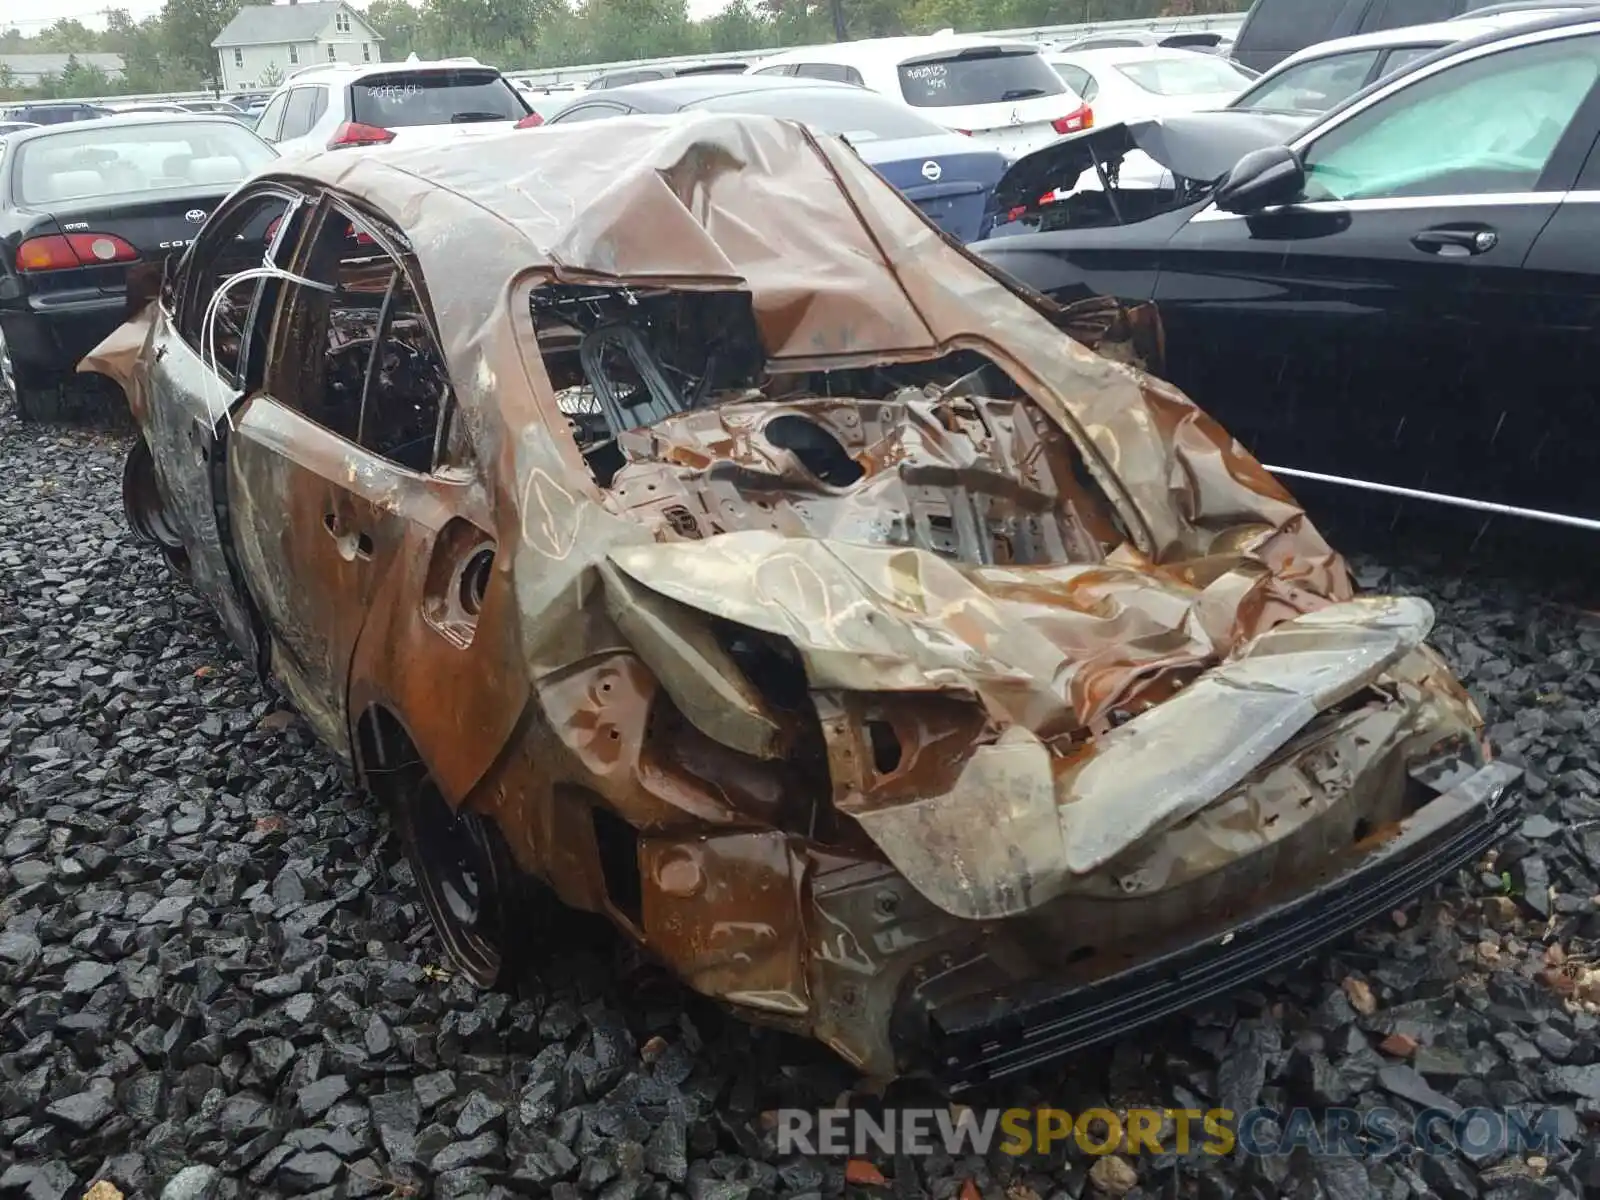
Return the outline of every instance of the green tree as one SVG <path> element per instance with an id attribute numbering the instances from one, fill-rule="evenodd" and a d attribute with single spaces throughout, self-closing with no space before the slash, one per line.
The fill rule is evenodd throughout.
<path id="1" fill-rule="evenodd" d="M 406 0 L 373 0 L 365 12 L 366 19 L 382 37 L 382 54 L 385 60 L 402 60 L 414 51 L 421 55 L 421 13 Z"/>
<path id="2" fill-rule="evenodd" d="M 239 0 L 166 0 L 160 15 L 162 39 L 162 60 L 170 71 L 183 73 L 190 87 L 199 87 L 216 76 L 218 68 L 217 53 L 210 44 L 242 6 Z"/>
<path id="3" fill-rule="evenodd" d="M 704 49 L 715 52 L 737 52 L 759 48 L 772 43 L 774 32 L 771 22 L 752 8 L 746 0 L 732 0 L 727 7 L 701 23 Z"/>

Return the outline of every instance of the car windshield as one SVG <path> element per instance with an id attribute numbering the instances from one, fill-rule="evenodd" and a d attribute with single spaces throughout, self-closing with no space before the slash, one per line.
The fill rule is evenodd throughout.
<path id="1" fill-rule="evenodd" d="M 370 75 L 351 85 L 351 119 L 355 122 L 389 129 L 494 120 L 517 121 L 529 113 L 511 84 L 493 69 L 443 69 L 439 70 L 396 72 Z"/>
<path id="2" fill-rule="evenodd" d="M 273 159 L 276 151 L 237 123 L 209 120 L 202 123 L 133 122 L 86 129 L 64 129 L 17 146 L 13 188 L 16 201 L 21 204 L 130 195 L 173 188 L 214 187 L 239 182 Z"/>
<path id="3" fill-rule="evenodd" d="M 1253 81 L 1251 77 L 1223 59 L 1195 53 L 1169 57 L 1122 61 L 1115 64 L 1117 70 L 1145 91 L 1164 96 L 1185 96 L 1222 93 L 1236 93 Z"/>
<path id="4" fill-rule="evenodd" d="M 899 65 L 901 92 L 907 103 L 915 107 L 938 108 L 1008 102 L 1063 94 L 1067 87 L 1038 51 L 1016 50 L 999 47 L 977 47 L 934 58 L 924 58 Z"/>
<path id="5" fill-rule="evenodd" d="M 799 121 L 821 132 L 843 136 L 858 144 L 866 141 L 911 138 L 945 134 L 949 130 L 877 94 L 850 88 L 797 87 L 724 95 L 701 100 L 690 107 L 717 111 L 759 114 Z"/>

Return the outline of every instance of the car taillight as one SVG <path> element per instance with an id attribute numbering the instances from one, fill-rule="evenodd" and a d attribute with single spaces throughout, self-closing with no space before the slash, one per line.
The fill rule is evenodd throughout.
<path id="1" fill-rule="evenodd" d="M 271 243 L 276 236 L 284 217 L 280 216 L 273 219 L 267 228 L 264 239 L 267 243 Z"/>
<path id="2" fill-rule="evenodd" d="M 393 140 L 396 135 L 390 130 L 356 122 L 345 122 L 338 127 L 328 145 L 328 149 L 384 144 Z"/>
<path id="3" fill-rule="evenodd" d="M 368 233 L 361 230 L 352 222 L 347 227 L 346 236 L 354 240 L 357 244 L 366 245 L 376 245 L 375 239 Z"/>
<path id="4" fill-rule="evenodd" d="M 964 129 L 958 129 L 954 131 L 964 136 L 973 137 L 973 131 Z"/>
<path id="5" fill-rule="evenodd" d="M 1051 122 L 1052 126 L 1057 133 L 1063 135 L 1093 128 L 1094 120 L 1092 109 L 1087 103 L 1072 112 Z"/>
<path id="6" fill-rule="evenodd" d="M 50 235 L 26 239 L 18 248 L 15 261 L 18 272 L 36 272 L 132 261 L 140 257 L 138 251 L 121 237 L 103 233 L 76 233 L 68 235 Z"/>
<path id="7" fill-rule="evenodd" d="M 541 126 L 545 121 L 540 114 L 532 111 L 529 115 L 515 123 L 514 128 L 519 129 L 533 128 Z"/>

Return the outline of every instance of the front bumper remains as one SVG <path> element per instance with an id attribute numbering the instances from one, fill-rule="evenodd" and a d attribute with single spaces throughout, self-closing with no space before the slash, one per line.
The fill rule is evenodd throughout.
<path id="1" fill-rule="evenodd" d="M 919 1010 L 917 1024 L 930 1030 L 929 1066 L 953 1094 L 1016 1074 L 1083 1048 L 1128 1034 L 1140 1027 L 1243 986 L 1275 970 L 1294 965 L 1327 944 L 1398 907 L 1484 853 L 1506 833 L 1515 816 L 1509 797 L 1521 769 L 1493 761 L 1451 787 L 1378 839 L 1370 838 L 1358 861 L 1323 879 L 1316 887 L 1161 952 L 1124 971 L 1087 982 L 1035 981 L 1000 994 L 940 998 L 923 987 L 901 998 Z"/>

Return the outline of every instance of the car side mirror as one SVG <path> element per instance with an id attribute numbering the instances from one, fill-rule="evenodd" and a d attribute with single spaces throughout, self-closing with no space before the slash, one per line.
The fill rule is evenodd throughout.
<path id="1" fill-rule="evenodd" d="M 1305 170 L 1299 156 L 1286 146 L 1271 146 L 1249 152 L 1238 161 L 1218 188 L 1215 197 L 1217 207 L 1224 212 L 1243 214 L 1255 212 L 1267 207 L 1291 202 L 1302 193 L 1305 181 Z"/>

